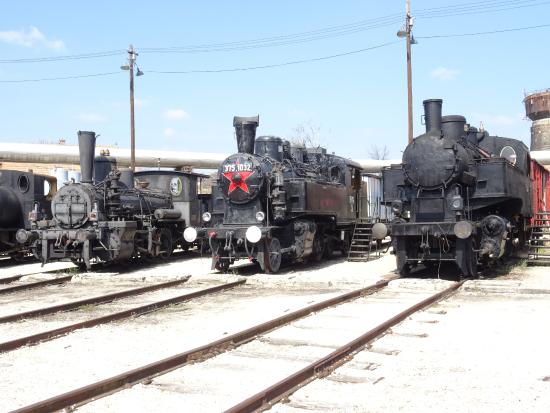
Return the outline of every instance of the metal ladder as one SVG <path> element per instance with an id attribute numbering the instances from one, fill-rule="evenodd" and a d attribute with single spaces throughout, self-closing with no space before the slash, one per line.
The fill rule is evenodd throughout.
<path id="1" fill-rule="evenodd" d="M 373 257 L 372 234 L 372 228 L 374 224 L 368 220 L 359 219 L 355 225 L 350 247 L 348 253 L 348 261 L 363 262 L 368 261 L 372 258 L 377 258 L 381 255 L 377 249 Z"/>
<path id="2" fill-rule="evenodd" d="M 542 211 L 537 213 L 536 213 L 531 225 L 531 235 L 528 241 L 528 258 L 527 263 L 530 265 L 550 265 L 550 212 L 546 211 Z"/>

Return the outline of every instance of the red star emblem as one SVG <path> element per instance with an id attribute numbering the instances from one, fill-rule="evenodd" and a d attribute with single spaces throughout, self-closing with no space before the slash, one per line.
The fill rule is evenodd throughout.
<path id="1" fill-rule="evenodd" d="M 232 193 L 235 189 L 239 188 L 243 191 L 249 194 L 249 188 L 245 181 L 255 172 L 245 171 L 241 172 L 226 172 L 222 175 L 231 182 L 228 189 L 228 195 Z"/>

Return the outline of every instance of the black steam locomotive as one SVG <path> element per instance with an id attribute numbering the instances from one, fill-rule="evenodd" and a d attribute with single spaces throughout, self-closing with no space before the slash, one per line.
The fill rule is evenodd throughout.
<path id="1" fill-rule="evenodd" d="M 12 170 L 0 170 L 0 255 L 8 255 L 16 259 L 26 255 L 26 249 L 16 241 L 16 234 L 19 229 L 31 229 L 31 220 L 40 219 L 46 219 L 51 217 L 50 202 L 56 190 L 56 182 L 55 178 L 37 174 Z"/>
<path id="2" fill-rule="evenodd" d="M 256 138 L 256 129 L 259 123 L 258 117 L 234 117 L 239 152 L 230 156 L 220 166 L 217 184 L 213 189 L 213 212 L 204 214 L 203 219 L 212 223 L 206 228 L 197 230 L 193 228 L 186 229 L 186 240 L 192 241 L 199 237 L 207 237 L 212 253 L 212 267 L 225 272 L 236 259 L 245 258 L 258 262 L 264 272 L 277 272 L 283 260 L 293 261 L 309 259 L 317 262 L 324 256 L 330 256 L 334 250 L 347 250 L 358 213 L 358 196 L 361 186 L 361 166 L 347 159 L 329 154 L 322 148 L 291 147 L 288 141 L 272 136 L 263 136 Z"/>
<path id="3" fill-rule="evenodd" d="M 197 194 L 188 188 L 190 182 L 196 183 L 196 175 L 170 171 L 139 172 L 134 174 L 131 170 L 122 171 L 113 167 L 117 161 L 103 157 L 99 159 L 94 169 L 95 132 L 80 132 L 78 134 L 82 183 L 69 183 L 56 193 L 51 203 L 52 220 L 42 220 L 35 216 L 31 221 L 32 229 L 17 231 L 17 238 L 20 243 L 29 245 L 36 258 L 45 263 L 51 260 L 62 260 L 69 259 L 81 266 L 90 269 L 92 259 L 108 262 L 123 261 L 135 256 L 169 257 L 176 246 L 185 244 L 183 233 L 185 226 L 194 223 L 185 219 L 196 219 L 198 214 L 195 208 L 183 204 Z M 169 185 L 170 191 L 164 188 Z M 179 197 L 180 202 L 174 201 Z"/>
<path id="4" fill-rule="evenodd" d="M 405 274 L 420 262 L 428 265 L 445 261 L 456 262 L 463 275 L 470 276 L 476 275 L 478 265 L 496 260 L 506 254 L 510 254 L 515 247 L 524 245 L 528 220 L 532 215 L 532 205 L 529 150 L 520 140 L 488 135 L 486 131 L 469 126 L 463 116 L 441 116 L 442 100 L 433 99 L 424 101 L 426 132 L 409 144 L 403 154 L 402 165 L 393 165 L 383 171 L 383 184 L 384 202 L 390 205 L 396 217 L 391 224 L 392 243 L 400 274 Z"/>

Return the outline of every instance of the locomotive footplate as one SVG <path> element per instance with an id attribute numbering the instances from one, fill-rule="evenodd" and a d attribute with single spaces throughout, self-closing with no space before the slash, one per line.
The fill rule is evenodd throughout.
<path id="1" fill-rule="evenodd" d="M 225 224 L 223 228 L 210 228 L 206 229 L 206 235 L 208 238 L 221 239 L 225 239 L 229 237 L 235 240 L 240 239 L 246 239 L 246 236 L 248 229 L 254 227 L 259 229 L 261 233 L 261 239 L 270 238 L 272 230 L 279 228 L 275 226 L 266 227 L 262 227 L 253 225 L 249 225 L 243 226 L 241 225 L 232 227 Z"/>

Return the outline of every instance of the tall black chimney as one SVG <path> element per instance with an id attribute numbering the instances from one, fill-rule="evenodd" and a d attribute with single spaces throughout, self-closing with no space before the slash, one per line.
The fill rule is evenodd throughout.
<path id="1" fill-rule="evenodd" d="M 235 129 L 238 147 L 238 152 L 243 153 L 254 154 L 254 148 L 256 132 L 256 129 L 259 124 L 259 115 L 252 117 L 241 117 L 235 116 L 233 121 L 233 125 Z"/>
<path id="2" fill-rule="evenodd" d="M 93 170 L 95 150 L 96 136 L 95 132 L 89 131 L 78 131 L 79 152 L 80 156 L 81 182 L 91 184 L 93 176 Z"/>
<path id="3" fill-rule="evenodd" d="M 442 121 L 442 99 L 429 99 L 423 101 L 425 118 L 426 133 L 429 133 L 433 131 L 441 131 Z"/>

